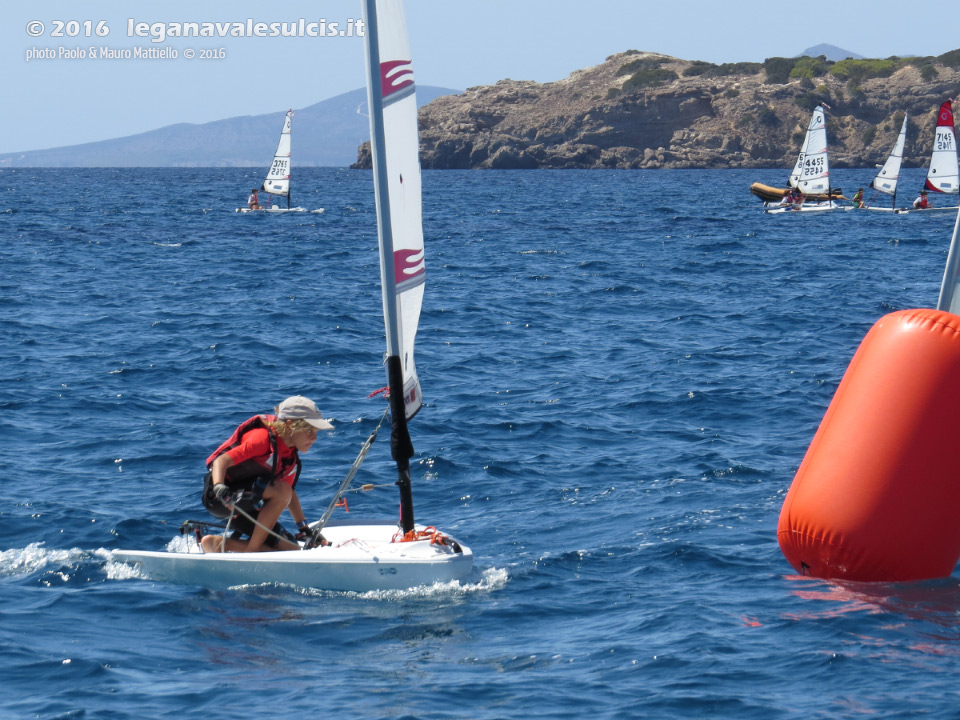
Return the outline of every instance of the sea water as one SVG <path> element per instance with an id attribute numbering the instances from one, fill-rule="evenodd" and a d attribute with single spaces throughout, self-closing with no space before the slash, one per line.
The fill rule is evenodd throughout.
<path id="1" fill-rule="evenodd" d="M 383 336 L 371 174 L 343 169 L 295 169 L 293 205 L 324 213 L 235 214 L 262 175 L 261 169 L 0 169 L 0 453 L 5 475 L 0 487 L 0 718 L 336 717 L 341 718 L 880 718 L 957 717 L 960 589 L 956 578 L 905 585 L 849 585 L 798 577 L 779 552 L 775 530 L 783 497 L 856 346 L 876 319 L 894 310 L 935 305 L 954 219 L 953 214 L 830 213 L 765 216 L 747 189 L 751 182 L 782 183 L 778 171 L 592 171 L 426 172 L 423 179 L 427 285 L 416 350 L 426 406 L 412 423 L 415 519 L 451 532 L 475 550 L 475 571 L 463 582 L 400 592 L 340 593 L 272 585 L 215 590 L 153 582 L 107 559 L 110 548 L 177 548 L 182 521 L 207 517 L 199 501 L 204 459 L 241 421 L 294 393 L 312 397 L 335 423 L 306 456 L 299 490 L 308 518 L 317 519 L 382 412 Z M 351 518 L 397 516 L 395 473 L 384 432 L 355 480 L 385 487 L 348 496 Z M 839 170 L 834 179 L 849 194 L 870 182 L 871 171 Z M 922 183 L 922 170 L 907 170 L 904 200 Z"/>

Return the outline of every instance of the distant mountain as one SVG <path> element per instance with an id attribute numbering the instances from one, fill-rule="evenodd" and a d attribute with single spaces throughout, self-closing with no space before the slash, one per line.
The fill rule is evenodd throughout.
<path id="1" fill-rule="evenodd" d="M 286 110 L 263 115 L 237 117 L 201 124 L 181 123 L 126 137 L 78 145 L 17 153 L 0 154 L 0 167 L 189 167 L 268 166 L 275 150 Z M 366 103 L 366 90 L 358 89 L 295 111 L 292 137 L 294 166 L 347 166 L 356 160 L 358 145 L 370 139 Z M 417 101 L 422 106 L 441 96 L 455 94 L 461 91 L 437 87 L 417 86 Z"/>
<path id="2" fill-rule="evenodd" d="M 807 56 L 815 58 L 823 55 L 828 60 L 837 62 L 846 59 L 865 59 L 864 56 L 857 54 L 829 44 L 819 44 L 807 49 L 798 55 L 798 57 Z"/>

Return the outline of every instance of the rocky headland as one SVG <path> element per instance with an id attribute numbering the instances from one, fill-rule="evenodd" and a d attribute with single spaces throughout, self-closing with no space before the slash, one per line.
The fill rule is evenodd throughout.
<path id="1" fill-rule="evenodd" d="M 910 117 L 904 166 L 921 166 L 929 160 L 938 105 L 960 91 L 960 50 L 933 57 L 831 60 L 824 57 L 771 58 L 762 63 L 713 64 L 630 50 L 608 57 L 603 64 L 577 71 L 561 81 L 546 83 L 506 80 L 436 99 L 419 110 L 422 167 L 431 169 L 614 168 L 772 168 L 793 166 L 813 107 L 826 102 L 831 165 L 835 167 L 862 167 L 882 163 L 894 143 L 905 111 Z M 369 144 L 363 144 L 354 167 L 370 167 Z"/>

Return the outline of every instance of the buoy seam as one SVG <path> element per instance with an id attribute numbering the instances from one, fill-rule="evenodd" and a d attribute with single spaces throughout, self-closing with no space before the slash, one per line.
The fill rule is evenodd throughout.
<path id="1" fill-rule="evenodd" d="M 924 326 L 927 330 L 932 332 L 937 329 L 937 326 L 951 330 L 955 336 L 960 334 L 960 329 L 951 321 L 929 315 L 924 310 L 912 310 L 908 311 L 902 311 L 904 319 L 909 322 L 914 320 L 913 324 Z"/>
<path id="2" fill-rule="evenodd" d="M 819 536 L 807 531 L 792 529 L 778 531 L 778 538 L 782 535 L 789 534 L 802 536 L 804 538 L 811 539 L 819 542 L 823 542 L 833 547 L 839 544 L 829 539 L 829 536 L 825 535 Z"/>

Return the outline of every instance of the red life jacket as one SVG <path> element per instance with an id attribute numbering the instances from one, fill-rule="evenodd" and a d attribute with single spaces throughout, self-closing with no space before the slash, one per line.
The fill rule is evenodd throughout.
<path id="1" fill-rule="evenodd" d="M 275 421 L 278 417 L 266 414 L 253 416 L 239 425 L 230 437 L 206 460 L 208 471 L 217 457 L 241 444 L 244 435 L 252 429 L 263 428 L 267 430 L 271 448 L 271 467 L 267 469 L 253 458 L 227 468 L 224 483 L 232 490 L 240 489 L 251 490 L 255 484 L 259 486 L 261 491 L 274 480 L 287 474 L 290 465 L 279 466 L 280 455 L 278 451 L 278 440 L 276 435 L 267 423 Z M 292 456 L 296 465 L 296 473 L 292 485 L 295 489 L 301 471 L 301 463 L 298 452 L 294 448 Z"/>

